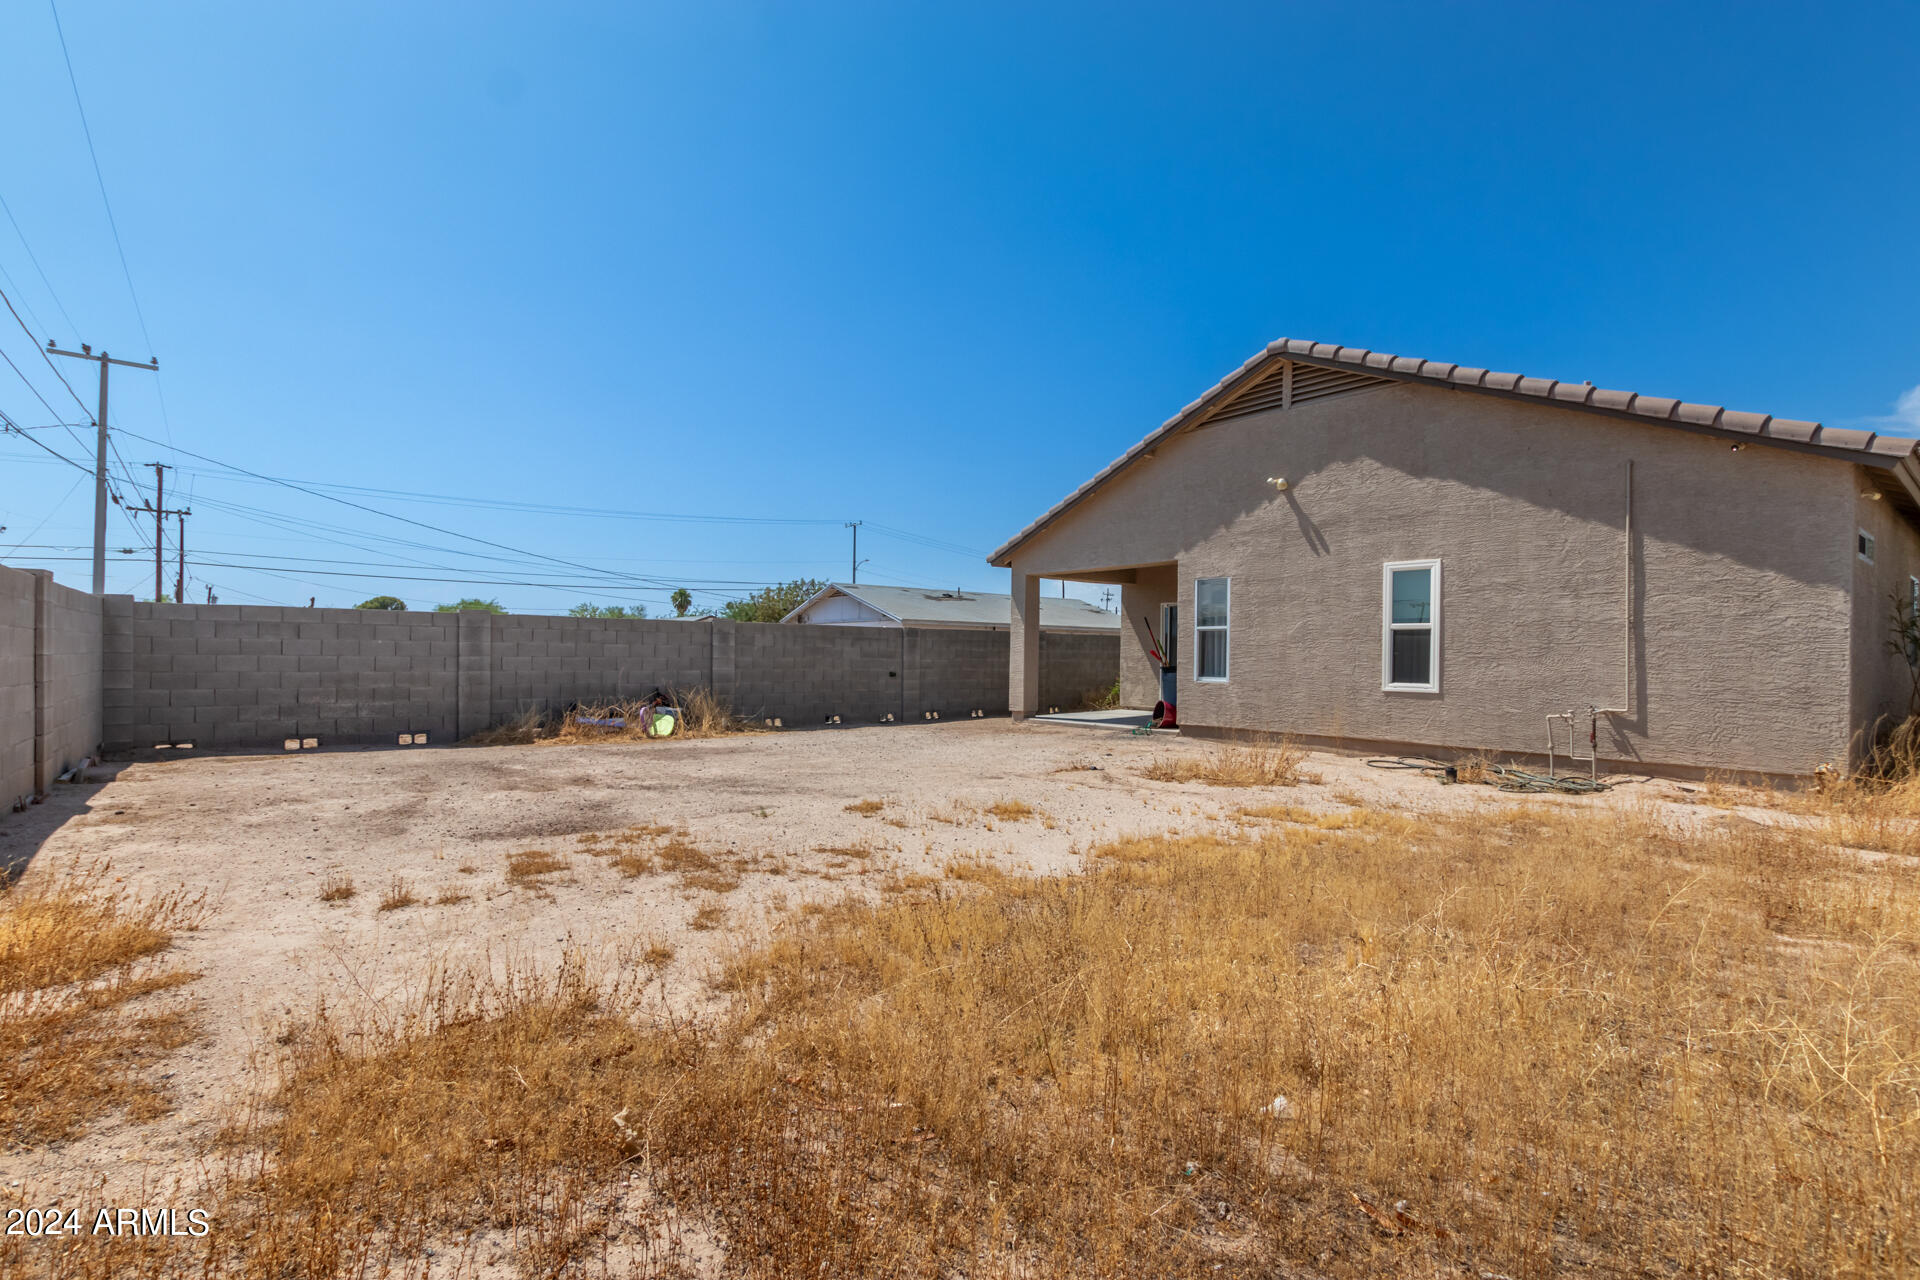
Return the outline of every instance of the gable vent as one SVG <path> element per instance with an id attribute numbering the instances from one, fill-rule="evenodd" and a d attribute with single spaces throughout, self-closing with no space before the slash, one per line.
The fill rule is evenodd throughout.
<path id="1" fill-rule="evenodd" d="M 1289 362 L 1283 361 L 1277 363 L 1272 371 L 1255 381 L 1210 416 L 1208 421 L 1216 421 L 1283 407 L 1285 394 L 1285 377 Z"/>
<path id="2" fill-rule="evenodd" d="M 1298 404 L 1373 387 L 1387 385 L 1391 380 L 1348 370 L 1295 363 L 1292 402 Z"/>

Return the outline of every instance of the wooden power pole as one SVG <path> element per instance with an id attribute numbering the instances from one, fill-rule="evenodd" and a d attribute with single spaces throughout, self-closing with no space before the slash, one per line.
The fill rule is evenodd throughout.
<path id="1" fill-rule="evenodd" d="M 164 507 L 164 473 L 169 467 L 163 463 L 148 463 L 156 471 L 156 498 L 154 503 L 131 509 L 138 512 L 153 514 L 155 519 L 155 565 L 154 598 L 157 603 L 163 598 L 164 544 L 164 519 L 168 516 L 181 517 L 181 536 L 182 544 L 180 578 L 177 587 L 175 603 L 183 603 L 180 594 L 184 586 L 184 517 L 192 513 L 186 509 L 168 509 Z"/>
<path id="2" fill-rule="evenodd" d="M 107 505 L 106 458 L 108 450 L 108 415 L 109 367 L 113 365 L 157 371 L 157 357 L 143 364 L 112 358 L 105 350 L 95 355 L 87 343 L 77 352 L 59 349 L 50 338 L 46 347 L 50 354 L 93 361 L 99 364 L 98 402 L 96 420 L 95 495 L 92 591 L 97 595 L 105 594 Z"/>

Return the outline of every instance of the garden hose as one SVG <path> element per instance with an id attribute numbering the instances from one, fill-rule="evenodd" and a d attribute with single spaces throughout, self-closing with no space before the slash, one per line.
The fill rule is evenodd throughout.
<path id="1" fill-rule="evenodd" d="M 1522 793 L 1552 793 L 1574 795 L 1598 794 L 1610 790 L 1615 783 L 1571 776 L 1559 777 L 1501 765 L 1490 765 L 1485 767 L 1485 784 L 1505 792 Z M 1443 785 L 1461 783 L 1456 767 L 1425 757 L 1369 758 L 1367 765 L 1374 768 L 1415 771 L 1434 778 Z"/>

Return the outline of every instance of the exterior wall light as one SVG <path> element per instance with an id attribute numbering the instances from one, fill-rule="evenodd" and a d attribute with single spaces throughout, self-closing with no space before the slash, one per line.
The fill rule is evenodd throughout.
<path id="1" fill-rule="evenodd" d="M 1279 491 L 1287 491 L 1290 487 L 1287 479 L 1283 477 L 1269 477 L 1266 482 L 1271 484 Z"/>

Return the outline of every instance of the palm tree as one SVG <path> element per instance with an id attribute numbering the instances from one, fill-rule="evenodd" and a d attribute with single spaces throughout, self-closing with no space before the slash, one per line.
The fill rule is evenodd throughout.
<path id="1" fill-rule="evenodd" d="M 675 610 L 676 616 L 685 617 L 693 603 L 690 592 L 683 587 L 674 590 L 670 598 L 672 606 Z"/>

